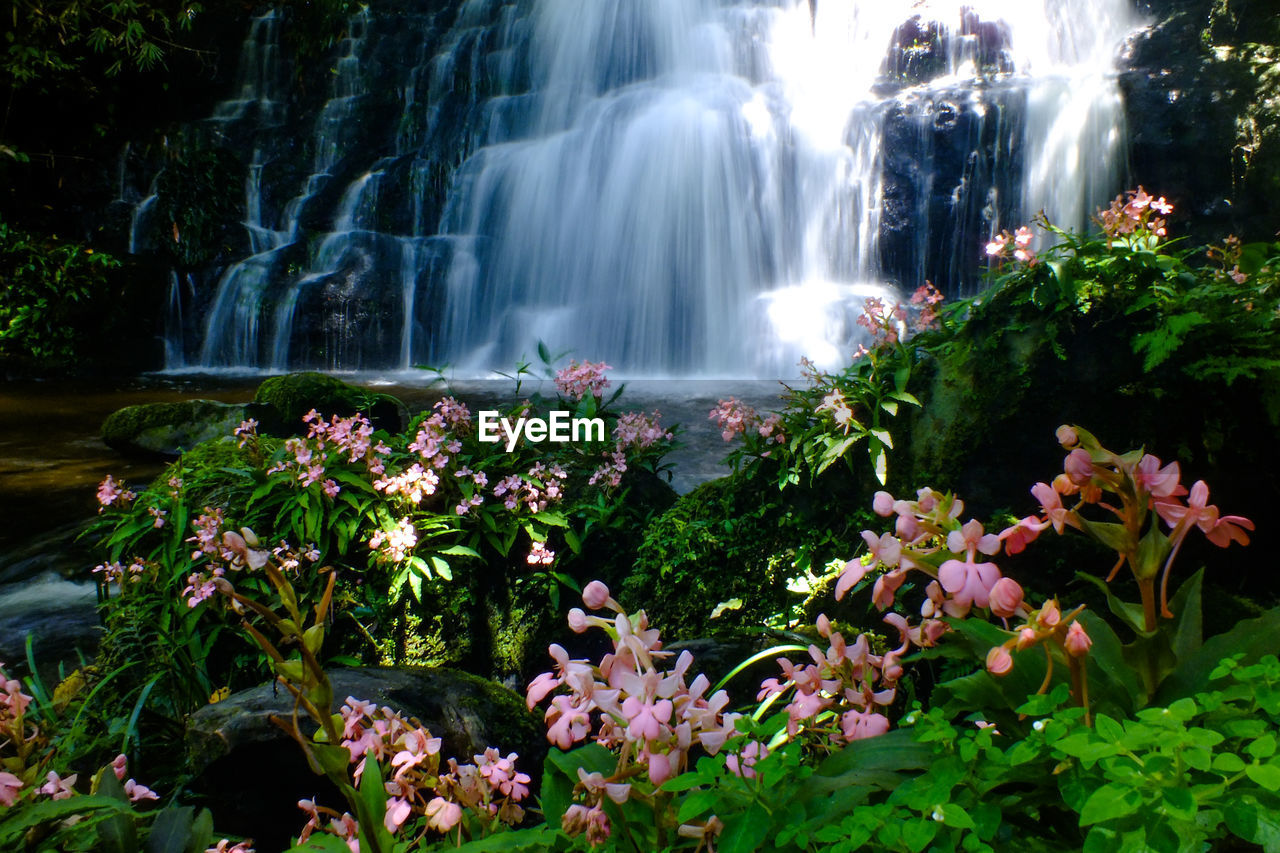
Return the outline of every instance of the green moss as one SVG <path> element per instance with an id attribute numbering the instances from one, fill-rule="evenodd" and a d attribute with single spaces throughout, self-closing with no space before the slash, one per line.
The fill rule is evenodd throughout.
<path id="1" fill-rule="evenodd" d="M 230 435 L 244 417 L 244 407 L 207 400 L 187 400 L 178 402 L 142 404 L 123 408 L 111 414 L 103 424 L 101 434 L 104 442 L 110 447 L 124 453 L 175 454 L 211 439 Z"/>
<path id="2" fill-rule="evenodd" d="M 335 414 L 347 416 L 360 412 L 370 417 L 376 428 L 397 432 L 403 428 L 406 411 L 402 403 L 389 395 L 374 393 L 346 383 L 330 375 L 316 372 L 300 372 L 269 378 L 260 385 L 253 402 L 272 407 L 279 415 L 285 431 L 297 431 L 304 415 L 313 409 L 327 417 Z"/>

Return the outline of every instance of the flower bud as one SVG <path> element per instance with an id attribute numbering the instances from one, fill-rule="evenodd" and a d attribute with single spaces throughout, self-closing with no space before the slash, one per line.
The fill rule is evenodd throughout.
<path id="1" fill-rule="evenodd" d="M 607 586 L 603 583 L 597 580 L 593 580 L 584 588 L 582 596 L 584 604 L 591 609 L 599 609 L 604 607 L 610 596 L 610 592 Z"/>
<path id="2" fill-rule="evenodd" d="M 1027 649 L 1034 645 L 1038 642 L 1038 636 L 1035 630 L 1029 626 L 1021 628 L 1016 643 L 1016 648 L 1020 651 Z"/>
<path id="3" fill-rule="evenodd" d="M 1057 626 L 1060 620 L 1061 615 L 1056 600 L 1051 600 L 1041 607 L 1037 620 L 1040 626 L 1044 628 L 1053 628 Z"/>
<path id="4" fill-rule="evenodd" d="M 887 491 L 878 491 L 874 494 L 873 501 L 873 509 L 876 514 L 882 517 L 887 517 L 893 514 L 895 502 L 893 497 Z"/>
<path id="5" fill-rule="evenodd" d="M 1003 675 L 1008 673 L 1012 669 L 1013 661 L 1010 651 L 1003 646 L 997 646 L 991 648 L 987 654 L 986 659 L 986 669 L 994 675 Z"/>
<path id="6" fill-rule="evenodd" d="M 571 630 L 575 633 L 583 633 L 591 626 L 588 618 L 584 611 L 580 608 L 574 608 L 569 611 L 568 618 L 568 623 Z"/>
<path id="7" fill-rule="evenodd" d="M 992 587 L 989 596 L 989 605 L 993 614 L 1002 618 L 1009 618 L 1015 615 L 1023 601 L 1024 594 L 1022 589 L 1017 582 L 1007 577 L 1002 577 Z"/>
<path id="8" fill-rule="evenodd" d="M 1073 448 L 1079 444 L 1079 437 L 1075 428 L 1069 425 L 1061 425 L 1056 432 L 1056 438 L 1063 447 L 1068 449 Z"/>
<path id="9" fill-rule="evenodd" d="M 1076 448 L 1070 452 L 1064 461 L 1064 472 L 1074 485 L 1083 486 L 1089 483 L 1093 475 L 1093 464 L 1088 452 L 1080 448 Z"/>
<path id="10" fill-rule="evenodd" d="M 1082 657 L 1088 654 L 1092 641 L 1079 621 L 1073 621 L 1068 629 L 1064 644 L 1066 651 L 1074 657 Z"/>

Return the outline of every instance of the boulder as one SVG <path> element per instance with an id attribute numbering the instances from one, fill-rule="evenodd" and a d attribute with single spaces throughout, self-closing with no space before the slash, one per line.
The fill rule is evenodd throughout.
<path id="1" fill-rule="evenodd" d="M 236 427 L 250 414 L 245 405 L 225 403 L 209 400 L 195 399 L 176 402 L 140 404 L 123 408 L 111 414 L 103 424 L 101 434 L 103 441 L 110 447 L 124 454 L 144 457 L 175 458 L 185 451 L 204 441 L 233 434 Z"/>
<path id="2" fill-rule="evenodd" d="M 320 803 L 343 811 L 347 806 L 327 779 L 312 774 L 297 743 L 269 719 L 274 716 L 287 719 L 293 710 L 293 698 L 284 687 L 271 683 L 238 692 L 193 714 L 187 723 L 186 750 L 192 790 L 207 798 L 221 831 L 254 836 L 258 849 L 285 849 L 306 819 L 295 803 L 301 798 L 317 798 Z M 420 721 L 434 736 L 443 738 L 442 757 L 456 757 L 464 764 L 490 745 L 504 753 L 518 752 L 520 769 L 538 780 L 547 749 L 542 724 L 526 707 L 522 697 L 493 682 L 457 671 L 402 668 L 356 668 L 330 672 L 337 707 L 348 695 L 385 706 Z M 303 727 L 308 734 L 316 728 L 307 717 Z"/>
<path id="3" fill-rule="evenodd" d="M 375 428 L 395 432 L 401 431 L 407 423 L 408 413 L 403 403 L 391 396 L 368 391 L 346 383 L 330 375 L 317 372 L 300 372 L 273 377 L 263 382 L 257 391 L 253 402 L 271 407 L 278 416 L 284 434 L 292 434 L 302 427 L 301 420 L 312 408 L 327 418 L 332 415 L 349 416 L 358 412 L 369 417 Z"/>

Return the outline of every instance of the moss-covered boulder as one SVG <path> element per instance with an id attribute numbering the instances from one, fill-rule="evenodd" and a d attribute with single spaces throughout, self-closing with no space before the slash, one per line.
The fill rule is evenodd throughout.
<path id="1" fill-rule="evenodd" d="M 248 416 L 244 405 L 198 399 L 175 402 L 141 404 L 123 408 L 111 414 L 102 425 L 101 435 L 105 444 L 118 451 L 130 455 L 167 458 L 174 457 L 204 441 L 232 434 L 237 426 Z"/>
<path id="2" fill-rule="evenodd" d="M 218 817 L 220 830 L 254 836 L 260 849 L 283 850 L 306 819 L 295 805 L 301 798 L 316 798 L 323 804 L 343 809 L 343 801 L 324 778 L 312 774 L 297 743 L 272 721 L 272 716 L 287 720 L 293 712 L 293 697 L 275 684 L 264 684 L 203 708 L 189 718 L 186 734 L 187 765 L 193 774 L 192 790 L 207 798 L 206 803 Z M 527 709 L 521 696 L 493 682 L 457 671 L 399 668 L 334 670 L 330 675 L 336 703 L 351 696 L 394 709 L 407 717 L 418 719 L 433 735 L 442 738 L 441 757 L 456 757 L 465 764 L 488 746 L 519 754 L 518 767 L 538 780 L 546 750 L 545 731 L 539 719 Z M 315 728 L 308 718 L 302 726 L 310 734 Z"/>
<path id="3" fill-rule="evenodd" d="M 257 390 L 254 402 L 272 407 L 279 417 L 286 434 L 299 431 L 303 417 L 313 409 L 327 417 L 332 415 L 349 416 L 359 412 L 369 417 L 375 428 L 397 433 L 404 428 L 408 418 L 407 410 L 401 402 L 392 396 L 373 392 L 348 384 L 331 375 L 317 372 L 300 372 L 270 378 L 262 383 Z"/>

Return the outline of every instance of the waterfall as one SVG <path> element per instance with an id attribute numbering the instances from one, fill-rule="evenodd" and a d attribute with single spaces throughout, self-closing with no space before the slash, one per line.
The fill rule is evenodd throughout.
<path id="1" fill-rule="evenodd" d="M 204 315 L 202 339 L 187 361 L 211 367 L 369 369 L 445 362 L 462 374 L 483 375 L 532 356 L 539 341 L 635 375 L 790 376 L 801 355 L 838 367 L 860 340 L 855 320 L 866 296 L 904 294 L 930 279 L 951 296 L 981 287 L 982 242 L 1042 211 L 1060 227 L 1084 228 L 1092 211 L 1119 191 L 1125 148 L 1115 57 L 1138 23 L 1125 0 L 923 0 L 914 4 L 791 0 L 466 0 L 449 8 L 412 14 L 363 11 L 352 17 L 335 56 L 327 99 L 294 134 L 309 159 L 300 163 L 278 139 L 289 105 L 279 55 L 280 20 L 273 12 L 252 20 L 232 97 L 215 108 L 213 124 L 255 126 L 240 134 L 249 254 L 223 269 Z"/>

